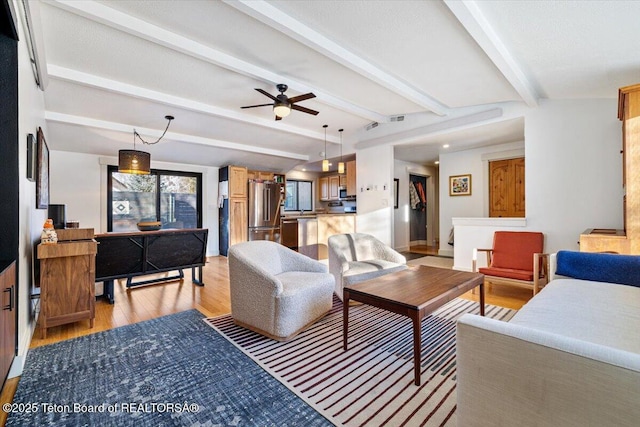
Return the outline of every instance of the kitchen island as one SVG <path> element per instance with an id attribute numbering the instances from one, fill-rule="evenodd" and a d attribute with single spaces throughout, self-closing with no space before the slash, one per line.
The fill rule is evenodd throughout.
<path id="1" fill-rule="evenodd" d="M 322 260 L 328 258 L 328 239 L 331 235 L 348 233 L 352 233 L 356 231 L 356 213 L 325 213 L 305 212 L 301 214 L 287 214 L 282 217 L 283 235 L 282 242 L 287 246 L 314 259 Z M 293 237 L 294 229 L 297 235 Z M 297 227 L 294 227 L 295 220 Z"/>

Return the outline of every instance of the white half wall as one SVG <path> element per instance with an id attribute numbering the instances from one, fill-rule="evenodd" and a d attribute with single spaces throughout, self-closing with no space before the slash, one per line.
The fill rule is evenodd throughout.
<path id="1" fill-rule="evenodd" d="M 392 246 L 393 232 L 393 212 L 394 208 L 393 191 L 393 167 L 394 157 L 392 145 L 386 145 L 358 150 L 356 155 L 357 185 L 357 217 L 356 228 L 358 232 L 371 234 L 386 244 Z"/>

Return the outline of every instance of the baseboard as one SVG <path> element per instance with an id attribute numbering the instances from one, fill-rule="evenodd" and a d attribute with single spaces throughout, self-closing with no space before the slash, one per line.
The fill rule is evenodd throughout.
<path id="1" fill-rule="evenodd" d="M 394 248 L 395 251 L 400 252 L 408 252 L 410 251 L 410 247 L 406 246 L 401 246 L 403 247 L 398 247 Z"/>
<path id="2" fill-rule="evenodd" d="M 13 361 L 7 378 L 13 378 L 21 376 L 24 369 L 25 364 L 27 355 L 29 350 L 31 339 L 36 329 L 37 319 L 33 319 L 33 322 L 28 326 L 30 326 L 27 332 L 23 334 L 18 347 L 20 349 L 24 349 L 24 353 L 16 356 Z"/>
<path id="3" fill-rule="evenodd" d="M 410 246 L 414 246 L 421 245 L 428 246 L 428 241 L 426 240 L 417 240 L 415 241 L 410 241 L 409 244 Z"/>
<path id="4" fill-rule="evenodd" d="M 445 249 L 440 249 L 439 248 L 438 253 L 439 256 L 452 257 L 454 256 L 454 252 L 453 250 Z"/>

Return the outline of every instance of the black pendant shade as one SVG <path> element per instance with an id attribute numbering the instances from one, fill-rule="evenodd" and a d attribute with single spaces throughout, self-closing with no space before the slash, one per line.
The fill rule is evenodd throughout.
<path id="1" fill-rule="evenodd" d="M 137 174 L 150 174 L 150 154 L 147 152 L 136 150 L 119 150 L 119 156 L 118 171 L 122 173 Z"/>

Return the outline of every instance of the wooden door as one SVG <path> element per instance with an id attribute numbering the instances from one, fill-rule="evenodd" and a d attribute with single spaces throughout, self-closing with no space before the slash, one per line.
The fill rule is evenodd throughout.
<path id="1" fill-rule="evenodd" d="M 338 200 L 339 198 L 339 175 L 329 176 L 329 200 Z"/>
<path id="2" fill-rule="evenodd" d="M 489 163 L 489 179 L 490 183 L 489 194 L 489 217 L 525 217 L 525 167 L 524 158 L 506 159 L 505 160 L 493 161 Z"/>
<path id="3" fill-rule="evenodd" d="M 248 240 L 248 213 L 247 200 L 238 198 L 229 198 L 229 247 L 236 243 L 245 242 Z"/>

